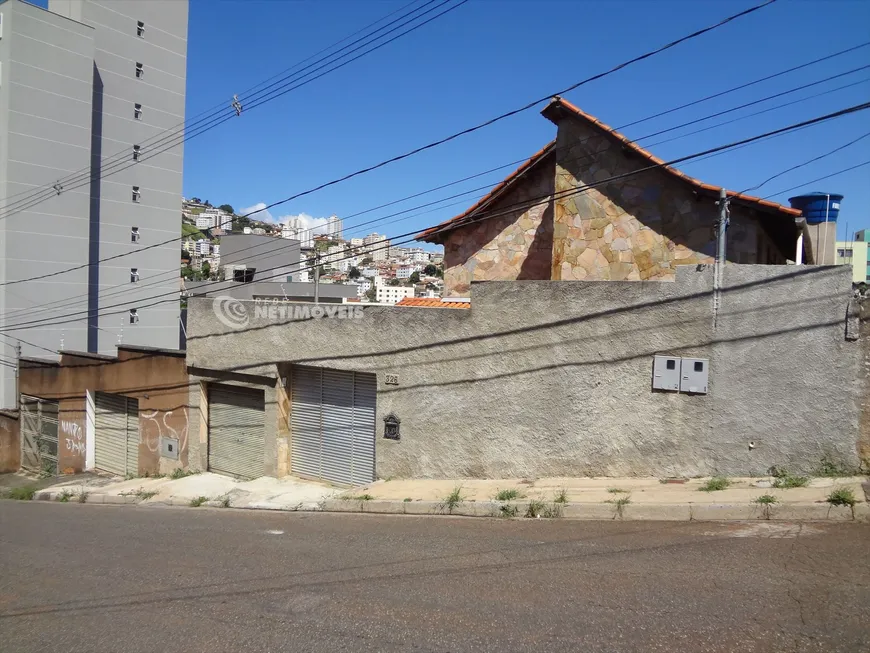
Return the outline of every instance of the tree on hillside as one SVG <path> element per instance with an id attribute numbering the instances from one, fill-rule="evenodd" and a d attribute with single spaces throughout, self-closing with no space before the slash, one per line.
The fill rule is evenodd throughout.
<path id="1" fill-rule="evenodd" d="M 251 227 L 251 221 L 248 217 L 237 216 L 233 218 L 232 225 L 232 231 L 242 232 L 245 227 Z"/>
<path id="2" fill-rule="evenodd" d="M 220 206 L 219 205 L 219 210 L 226 212 L 224 213 L 234 214 L 234 210 L 232 206 L 228 204 L 224 204 Z"/>
<path id="3" fill-rule="evenodd" d="M 366 257 L 362 259 L 360 263 L 363 265 L 369 264 L 373 262 L 373 259 L 370 257 Z"/>
<path id="4" fill-rule="evenodd" d="M 371 302 L 376 302 L 377 296 L 376 288 L 374 286 L 367 291 L 366 290 L 365 297 Z"/>
<path id="5" fill-rule="evenodd" d="M 438 276 L 438 267 L 431 263 L 424 266 L 423 272 L 425 276 Z"/>
<path id="6" fill-rule="evenodd" d="M 211 274 L 211 267 L 210 262 L 206 261 L 202 263 L 201 270 L 202 275 L 204 279 L 209 279 Z"/>
<path id="7" fill-rule="evenodd" d="M 361 275 L 361 274 L 358 268 L 354 266 L 349 270 L 348 275 L 349 279 L 358 279 Z"/>
<path id="8" fill-rule="evenodd" d="M 415 271 L 410 275 L 409 280 L 411 284 L 416 284 L 420 282 L 420 276 L 419 272 Z"/>
<path id="9" fill-rule="evenodd" d="M 394 279 L 389 279 L 387 282 L 388 285 L 393 286 L 400 286 L 402 282 L 398 279 L 392 278 Z"/>

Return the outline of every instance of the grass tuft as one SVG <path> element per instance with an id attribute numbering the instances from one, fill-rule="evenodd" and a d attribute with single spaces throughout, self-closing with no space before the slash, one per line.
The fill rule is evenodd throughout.
<path id="1" fill-rule="evenodd" d="M 568 503 L 568 497 L 566 488 L 561 488 L 554 498 L 554 504 L 564 504 Z"/>
<path id="2" fill-rule="evenodd" d="M 177 480 L 189 476 L 197 474 L 198 472 L 187 470 L 180 468 L 175 468 L 169 475 L 170 480 Z"/>
<path id="3" fill-rule="evenodd" d="M 526 518 L 537 518 L 542 516 L 546 508 L 546 504 L 542 501 L 538 499 L 530 501 L 527 508 L 525 515 Z"/>
<path id="4" fill-rule="evenodd" d="M 725 490 L 731 485 L 731 481 L 727 478 L 723 477 L 713 477 L 704 483 L 698 490 L 708 492 Z"/>
<path id="5" fill-rule="evenodd" d="M 457 485 L 443 501 L 440 507 L 442 511 L 446 510 L 450 514 L 467 498 L 461 493 L 462 487 Z"/>
<path id="6" fill-rule="evenodd" d="M 208 498 L 204 496 L 198 496 L 190 501 L 189 506 L 192 507 L 200 507 L 208 501 Z"/>
<path id="7" fill-rule="evenodd" d="M 607 492 L 610 493 L 614 494 L 621 493 L 627 493 L 630 491 L 620 488 L 616 487 L 612 487 L 607 489 Z"/>
<path id="8" fill-rule="evenodd" d="M 760 496 L 753 499 L 753 503 L 761 505 L 770 505 L 778 503 L 779 501 L 777 497 L 773 495 L 769 494 L 765 494 Z"/>
<path id="9" fill-rule="evenodd" d="M 520 490 L 516 488 L 511 488 L 509 489 L 504 489 L 497 492 L 495 496 L 495 500 L 500 501 L 507 501 L 519 499 L 524 497 Z"/>
<path id="10" fill-rule="evenodd" d="M 513 518 L 517 517 L 519 511 L 517 506 L 512 504 L 504 504 L 499 506 L 499 515 L 504 518 Z"/>
<path id="11" fill-rule="evenodd" d="M 8 498 L 15 500 L 32 500 L 37 492 L 36 488 L 32 486 L 24 486 L 22 487 L 12 488 L 8 493 Z"/>
<path id="12" fill-rule="evenodd" d="M 403 502 L 412 502 L 412 499 L 409 497 L 407 497 L 403 499 Z"/>
<path id="13" fill-rule="evenodd" d="M 807 477 L 791 475 L 789 472 L 781 472 L 775 477 L 773 484 L 773 488 L 786 489 L 804 487 L 808 485 L 810 479 Z"/>
<path id="14" fill-rule="evenodd" d="M 89 495 L 89 492 L 85 491 L 81 491 L 77 496 L 77 501 L 80 503 L 86 503 L 88 499 Z"/>
<path id="15" fill-rule="evenodd" d="M 826 500 L 831 506 L 846 506 L 853 508 L 856 503 L 856 499 L 853 490 L 847 487 L 839 487 L 832 491 L 828 496 Z"/>
<path id="16" fill-rule="evenodd" d="M 65 488 L 58 497 L 58 502 L 69 502 L 70 499 L 75 496 L 73 492 Z"/>
<path id="17" fill-rule="evenodd" d="M 824 456 L 820 461 L 819 467 L 815 470 L 814 475 L 820 477 L 833 478 L 855 476 L 856 470 L 849 468 L 841 463 L 837 463 L 828 456 Z"/>

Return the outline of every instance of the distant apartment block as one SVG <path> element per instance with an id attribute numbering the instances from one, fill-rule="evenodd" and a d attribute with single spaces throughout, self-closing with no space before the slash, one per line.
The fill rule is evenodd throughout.
<path id="1" fill-rule="evenodd" d="M 853 241 L 836 241 L 836 254 L 835 263 L 839 265 L 850 265 L 852 269 L 852 275 L 853 283 L 870 283 L 870 241 L 870 230 L 865 229 L 855 233 Z"/>
<path id="2" fill-rule="evenodd" d="M 158 136 L 184 122 L 188 7 L 187 0 L 167 2 L 97 2 L 93 0 L 48 0 L 48 10 L 17 0 L 0 0 L 0 206 L 0 283 L 0 324 L 5 344 L 14 346 L 19 337 L 24 356 L 50 357 L 60 348 L 113 355 L 120 337 L 124 344 L 178 348 L 180 306 L 175 300 L 160 304 L 146 298 L 164 294 L 171 300 L 178 291 L 177 277 L 165 273 L 178 271 L 179 243 L 156 244 L 178 236 L 184 147 L 148 147 Z M 14 371 L 6 366 L 0 373 L 0 407 L 14 406 Z M 15 330 L 14 324 L 39 321 Z M 44 279 L 33 278 L 57 272 L 64 273 Z"/>

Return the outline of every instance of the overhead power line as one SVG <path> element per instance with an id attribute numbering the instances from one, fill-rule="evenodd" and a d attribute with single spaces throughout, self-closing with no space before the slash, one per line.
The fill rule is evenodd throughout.
<path id="1" fill-rule="evenodd" d="M 549 94 L 523 106 L 436 141 L 362 169 L 272 203 L 257 211 L 252 212 L 240 217 L 247 217 L 261 211 L 266 210 L 361 175 L 410 157 L 479 130 L 531 108 L 549 99 L 553 94 Z M 648 52 L 628 60 L 600 73 L 586 78 L 556 93 L 562 95 L 584 85 L 612 74 L 626 67 L 654 56 L 753 13 L 777 1 L 778 0 L 766 0 L 758 5 L 732 15 L 714 24 L 691 33 Z M 134 251 L 107 258 L 29 279 L 45 278 L 87 267 L 106 261 L 134 254 Z M 181 240 L 180 236 L 136 251 L 157 247 Z M 2 285 L 21 282 L 24 280 L 16 280 Z"/>
<path id="2" fill-rule="evenodd" d="M 861 111 L 870 109 L 870 101 L 781 128 L 660 163 L 655 163 L 637 170 L 612 176 L 597 182 L 568 190 L 525 200 L 520 206 L 533 206 L 541 200 L 550 198 L 559 199 L 581 193 L 593 188 L 620 180 L 652 170 L 674 165 L 725 151 L 754 142 Z M 125 302 L 103 308 L 102 316 L 126 313 L 127 309 L 113 312 L 109 310 L 134 305 L 138 310 L 164 303 L 178 301 L 178 293 L 168 293 L 173 296 L 168 299 L 159 299 L 167 296 L 167 292 L 130 302 Z M 54 324 L 75 321 L 82 311 L 50 319 L 7 326 L 2 330 L 7 331 L 49 323 Z M 499 212 L 483 212 L 476 217 L 472 217 L 461 226 L 465 226 L 517 211 L 517 206 Z M 409 240 L 398 243 L 413 241 L 419 230 L 409 232 L 390 237 L 391 241 L 412 236 Z M 445 225 L 433 232 L 438 233 L 455 228 L 450 225 Z M 218 281 L 205 284 L 209 287 L 226 283 Z M 274 268 L 261 271 L 268 272 L 285 266 L 277 266 Z M 159 300 L 149 304 L 141 304 L 152 299 Z M 352 255 L 338 260 L 345 260 L 354 256 Z M 371 252 L 382 248 L 370 248 Z M 397 244 L 391 242 L 387 247 Z M 307 266 L 312 269 L 317 266 Z"/>
<path id="3" fill-rule="evenodd" d="M 413 22 L 453 0 L 443 0 L 440 4 L 379 35 L 365 43 L 318 67 L 312 69 L 296 79 L 291 79 L 278 88 L 268 93 L 267 97 L 257 98 L 258 93 L 245 100 L 255 99 L 256 103 L 245 106 L 240 104 L 247 111 L 310 83 L 361 58 L 418 29 L 468 2 L 468 0 L 462 0 L 424 21 L 418 23 L 390 39 L 368 49 L 356 56 L 304 81 L 299 80 L 340 60 L 348 55 L 372 44 L 379 39 Z M 184 129 L 180 129 L 166 136 L 157 135 L 160 140 L 143 149 L 138 160 L 134 161 L 129 159 L 131 150 L 118 152 L 122 159 L 109 164 L 101 164 L 101 169 L 98 179 L 102 179 L 144 162 L 218 126 L 240 114 L 240 110 L 231 107 L 229 111 L 216 113 L 213 117 L 202 119 Z M 78 178 L 69 178 L 65 181 L 48 185 L 35 193 L 44 196 L 21 199 L 9 206 L 3 207 L 1 219 L 30 208 L 52 197 L 59 192 L 67 192 L 91 184 L 91 174 L 89 170 L 78 173 Z M 174 141 L 154 152 L 149 151 L 169 141 Z M 423 7 L 427 6 L 437 0 L 429 0 Z M 419 8 L 402 17 L 418 12 Z M 194 129 L 190 128 L 200 123 L 204 123 Z"/>
<path id="4" fill-rule="evenodd" d="M 154 139 L 163 140 L 168 136 L 173 136 L 218 116 L 237 114 L 230 101 L 224 101 L 206 110 L 195 116 L 164 130 L 139 144 L 143 146 L 152 146 Z M 330 50 L 358 34 L 366 31 L 395 14 L 403 11 L 420 0 L 414 0 L 406 5 L 322 50 L 243 92 L 234 96 L 233 102 L 237 102 L 240 94 L 242 100 L 246 103 L 251 93 L 279 76 L 282 82 L 287 79 L 287 74 L 319 55 Z M 393 24 L 402 18 L 413 14 L 437 0 L 429 0 L 424 5 L 381 27 L 345 46 L 336 52 L 328 55 L 302 68 L 304 70 L 332 56 L 338 55 L 341 51 Z M 47 184 L 39 192 L 54 191 L 56 183 L 62 185 L 72 183 L 82 176 L 89 177 L 92 167 L 88 166 L 78 171 Z M 105 165 L 118 157 L 129 158 L 129 146 L 110 156 L 101 158 L 101 165 Z M 23 191 L 4 199 L 30 193 L 34 191 Z"/>

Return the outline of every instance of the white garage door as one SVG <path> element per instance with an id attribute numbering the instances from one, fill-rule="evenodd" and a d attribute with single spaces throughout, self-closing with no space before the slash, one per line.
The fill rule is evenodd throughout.
<path id="1" fill-rule="evenodd" d="M 138 473 L 139 428 L 138 400 L 121 395 L 99 392 L 95 392 L 95 468 L 121 475 Z"/>
<path id="2" fill-rule="evenodd" d="M 223 385 L 211 385 L 209 389 L 209 437 L 208 460 L 209 470 L 247 479 L 263 476 L 265 463 L 265 403 L 263 390 Z"/>
<path id="3" fill-rule="evenodd" d="M 344 484 L 365 484 L 374 480 L 375 466 L 375 433 L 376 377 L 372 374 L 299 366 L 293 366 L 292 371 L 292 396 L 291 433 L 292 469 L 294 474 Z"/>

